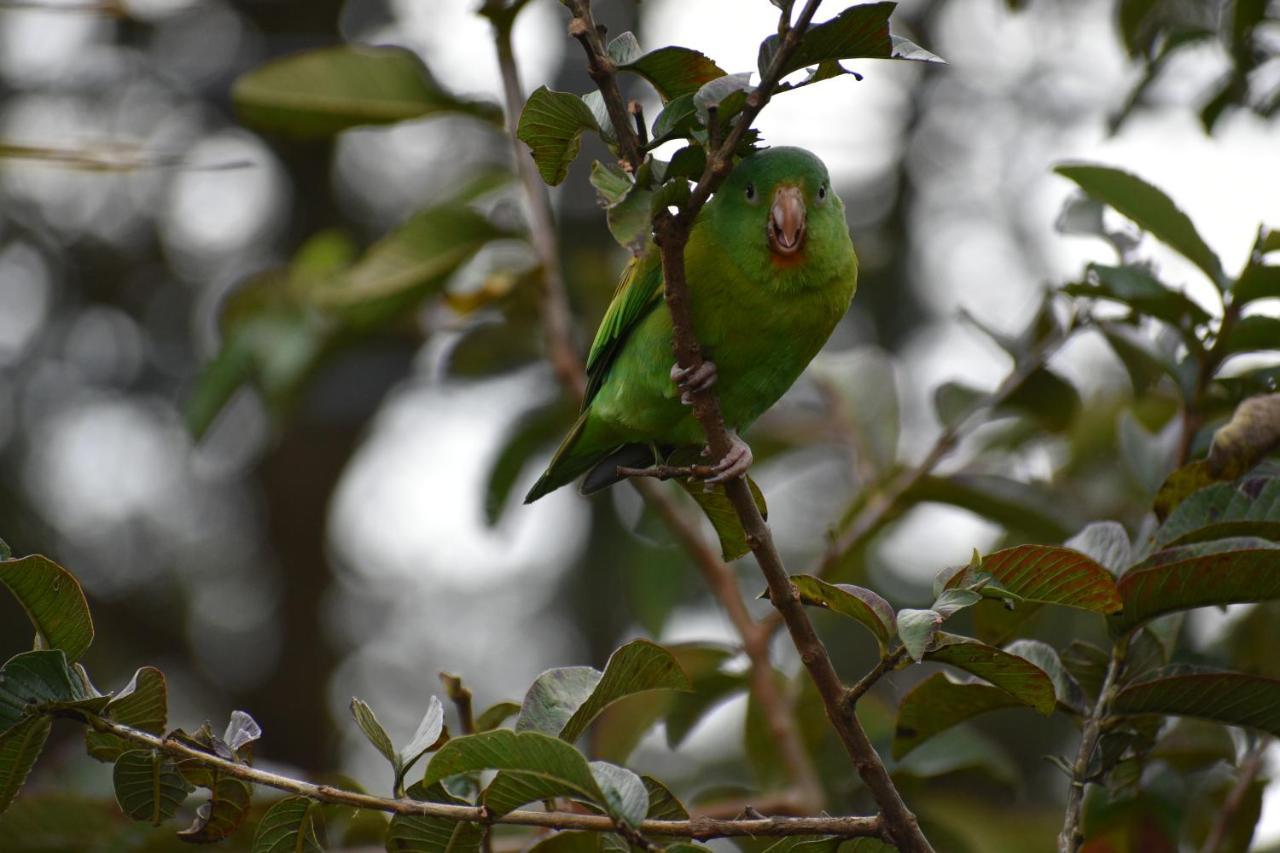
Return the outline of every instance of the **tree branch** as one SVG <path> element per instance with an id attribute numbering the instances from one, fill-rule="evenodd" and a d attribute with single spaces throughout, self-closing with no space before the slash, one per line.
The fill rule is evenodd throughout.
<path id="1" fill-rule="evenodd" d="M 905 647 L 902 646 L 885 656 L 860 680 L 846 691 L 842 701 L 852 711 L 857 702 L 886 674 L 896 668 L 907 654 Z"/>
<path id="2" fill-rule="evenodd" d="M 768 651 L 768 634 L 761 631 L 747 611 L 732 571 L 707 544 L 697 527 L 687 521 L 671 498 L 654 484 L 633 479 L 633 485 L 656 512 L 697 565 L 712 592 L 731 619 L 750 661 L 750 688 L 776 740 L 788 778 L 796 790 L 795 797 L 811 811 L 820 811 L 825 801 L 823 790 L 795 723 L 793 710 L 776 683 Z M 545 271 L 555 270 L 556 287 L 547 286 L 542 304 L 543 326 L 556 372 L 563 386 L 579 401 L 583 398 L 586 384 L 583 366 L 569 340 L 567 296 L 560 273 L 562 268 L 548 193 L 515 135 L 522 99 L 510 38 L 514 14 L 486 5 L 481 11 L 493 20 L 506 99 L 507 132 L 514 145 L 529 208 L 532 237 Z M 580 41 L 587 52 L 589 65 L 596 68 L 597 82 L 610 105 L 610 117 L 617 128 L 624 153 L 633 170 L 639 167 L 643 121 L 640 111 L 625 110 L 611 62 L 603 55 L 603 43 L 591 15 L 589 0 L 571 3 L 571 11 L 584 28 Z M 625 119 L 629 113 L 635 118 L 635 129 Z"/>
<path id="3" fill-rule="evenodd" d="M 1084 839 L 1080 824 L 1082 807 L 1090 762 L 1101 737 L 1103 725 L 1110 712 L 1110 707 L 1118 690 L 1120 676 L 1123 671 L 1128 649 L 1129 637 L 1124 637 L 1114 642 L 1110 660 L 1096 703 L 1085 719 L 1077 755 L 1072 767 L 1072 774 L 1063 826 L 1058 839 L 1058 853 L 1077 853 Z"/>
<path id="4" fill-rule="evenodd" d="M 381 797 L 313 783 L 258 769 L 207 753 L 172 738 L 153 735 L 94 715 L 86 715 L 86 723 L 94 729 L 183 760 L 190 760 L 236 779 L 307 797 L 317 801 L 395 814 L 437 817 L 461 822 L 531 826 L 562 830 L 583 830 L 599 832 L 624 832 L 610 817 L 572 812 L 517 810 L 495 819 L 484 807 Z M 754 836 L 832 835 L 847 838 L 881 836 L 881 821 L 875 817 L 818 817 L 802 818 L 780 817 L 729 819 L 698 817 L 687 820 L 644 820 L 637 829 L 640 833 L 675 836 L 703 840 L 715 838 Z"/>
<path id="5" fill-rule="evenodd" d="M 821 695 L 827 715 L 859 773 L 880 806 L 886 839 L 904 851 L 933 851 L 910 812 L 854 713 L 844 703 L 845 688 L 806 614 L 744 478 L 735 478 L 725 483 L 726 493 L 740 520 L 758 564 L 769 585 L 771 599 L 788 628 L 797 651 Z M 696 217 L 707 200 L 732 169 L 732 158 L 748 128 L 768 101 L 781 76 L 786 61 L 796 49 L 822 0 L 808 0 L 792 28 L 788 29 L 773 60 L 719 148 L 711 152 L 701 178 L 678 213 L 660 212 L 654 222 L 655 239 L 661 251 L 665 301 L 672 317 L 675 354 L 681 369 L 694 369 L 702 363 L 701 349 L 693 329 L 683 255 Z M 634 151 L 631 129 L 615 112 L 622 114 L 622 103 L 613 74 L 597 73 L 606 63 L 596 30 L 570 27 L 588 52 L 589 67 L 608 105 L 623 154 L 630 158 Z M 705 432 L 713 458 L 722 459 L 732 447 L 714 388 L 691 393 L 694 414 Z M 581 21 L 590 23 L 588 2 L 580 0 L 572 4 Z"/>
<path id="6" fill-rule="evenodd" d="M 475 734 L 475 722 L 473 714 L 473 694 L 463 683 L 459 676 L 446 672 L 440 672 L 439 677 L 446 691 L 447 696 L 454 705 L 459 718 L 459 724 L 463 735 Z"/>
<path id="7" fill-rule="evenodd" d="M 746 607 L 734 572 L 707 544 L 697 527 L 689 521 L 655 483 L 644 480 L 633 480 L 633 484 L 694 559 L 708 587 L 724 609 L 740 638 L 749 662 L 749 687 L 761 709 L 769 729 L 777 744 L 786 771 L 799 799 L 812 811 L 820 809 L 825 800 L 823 789 L 799 733 L 792 707 L 779 688 L 769 653 L 770 634 L 752 618 Z"/>
<path id="8" fill-rule="evenodd" d="M 528 152 L 517 138 L 517 127 L 524 100 L 512 43 L 512 27 L 519 7 L 505 9 L 489 1 L 479 11 L 489 18 L 493 27 L 496 52 L 503 84 L 506 129 L 512 148 L 514 162 L 523 187 L 530 226 L 530 240 L 539 259 L 541 274 L 540 310 L 550 362 L 559 381 L 580 399 L 587 387 L 580 359 L 572 339 L 571 320 L 553 216 L 547 191 Z"/>
<path id="9" fill-rule="evenodd" d="M 623 161 L 633 174 L 639 167 L 643 159 L 643 148 L 635 128 L 629 120 L 626 102 L 623 97 L 616 78 L 616 66 L 608 55 L 603 39 L 604 30 L 594 21 L 590 0 L 568 0 L 567 4 L 573 15 L 568 28 L 569 34 L 580 42 L 587 57 L 589 74 L 603 96 L 610 120 L 616 132 L 619 150 Z"/>
<path id="10" fill-rule="evenodd" d="M 1227 839 L 1228 834 L 1232 828 L 1246 796 L 1263 768 L 1265 754 L 1273 740 L 1268 736 L 1259 736 L 1257 740 L 1247 752 L 1240 766 L 1237 780 L 1228 794 L 1201 849 L 1201 853 L 1219 853 Z"/>

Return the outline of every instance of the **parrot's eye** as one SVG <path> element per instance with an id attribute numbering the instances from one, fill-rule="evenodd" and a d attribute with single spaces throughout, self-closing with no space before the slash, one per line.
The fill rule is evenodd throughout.
<path id="1" fill-rule="evenodd" d="M 748 201 L 754 201 L 756 198 L 756 189 L 753 183 L 748 183 L 745 188 L 745 196 Z"/>
<path id="2" fill-rule="evenodd" d="M 827 188 L 825 184 L 821 184 L 818 190 L 818 197 L 819 201 L 825 201 L 827 196 Z"/>

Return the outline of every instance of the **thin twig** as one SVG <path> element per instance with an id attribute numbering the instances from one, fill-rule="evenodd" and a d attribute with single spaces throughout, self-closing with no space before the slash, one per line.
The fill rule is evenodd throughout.
<path id="1" fill-rule="evenodd" d="M 0 0 L 0 10 L 25 10 L 69 14 L 85 14 L 115 17 L 127 17 L 127 10 L 119 0 L 102 0 L 98 2 L 64 3 L 48 2 L 48 0 Z"/>
<path id="2" fill-rule="evenodd" d="M 637 100 L 632 99 L 628 104 L 628 111 L 632 116 L 634 120 L 637 137 L 641 148 L 647 148 L 649 143 L 648 137 L 648 133 L 642 104 Z"/>
<path id="3" fill-rule="evenodd" d="M 741 639 L 750 664 L 750 688 L 777 743 L 789 781 L 809 811 L 820 811 L 825 801 L 823 789 L 799 733 L 792 707 L 777 685 L 768 651 L 768 635 L 759 630 L 747 611 L 733 573 L 664 491 L 646 480 L 632 480 L 634 487 L 658 514 L 697 565 L 710 589 L 727 613 Z M 553 359 L 564 359 L 555 369 L 562 384 L 578 401 L 585 392 L 585 375 L 581 361 L 569 341 L 567 297 L 562 283 L 548 290 L 542 304 L 544 331 Z M 545 269 L 562 270 L 548 194 L 533 168 L 532 163 L 517 144 L 517 162 L 522 164 L 522 178 L 531 214 L 530 228 Z M 515 144 L 515 122 L 520 109 L 520 90 L 510 43 L 510 16 L 505 30 L 498 29 L 498 20 L 492 17 L 499 46 L 500 65 L 507 95 L 508 132 Z M 622 137 L 633 140 L 623 148 L 631 151 L 630 168 L 639 168 L 640 133 L 622 121 Z M 572 13 L 588 22 L 591 32 L 597 33 L 588 3 L 575 3 Z M 621 105 L 621 96 L 610 65 L 605 65 L 606 87 L 616 95 L 616 105 Z M 591 58 L 592 44 L 601 45 L 598 37 L 581 40 Z M 634 113 L 638 127 L 643 125 L 642 113 Z M 609 114 L 618 123 L 614 109 Z"/>
<path id="4" fill-rule="evenodd" d="M 844 706 L 845 688 L 804 610 L 744 478 L 738 477 L 725 482 L 726 492 L 746 532 L 747 540 L 769 585 L 771 599 L 788 628 L 794 644 L 823 701 L 829 719 L 839 735 L 857 771 L 868 786 L 881 809 L 886 840 L 911 853 L 932 850 L 855 715 Z M 719 148 L 709 153 L 705 170 L 686 203 L 676 215 L 661 210 L 655 219 L 655 238 L 661 252 L 665 299 L 673 321 L 674 350 L 681 369 L 696 369 L 703 361 L 692 323 L 683 255 L 696 217 L 707 200 L 732 169 L 732 159 L 744 135 L 777 86 L 787 60 L 795 50 L 822 0 L 808 0 L 793 27 L 788 30 L 759 86 L 748 95 L 741 113 Z M 692 392 L 693 411 L 705 433 L 713 458 L 723 459 L 732 447 L 714 388 Z M 588 35 L 570 26 L 587 51 L 589 67 L 612 117 L 623 110 L 621 98 L 613 73 L 601 73 L 607 62 L 594 27 Z M 614 117 L 615 130 L 624 156 L 630 158 L 636 153 L 631 128 Z M 576 23 L 590 22 L 588 1 L 575 0 Z"/>
<path id="5" fill-rule="evenodd" d="M 462 734 L 467 735 L 475 733 L 476 729 L 473 713 L 473 694 L 463 683 L 459 676 L 446 672 L 440 672 L 439 676 L 448 697 L 453 703 L 457 713 Z"/>
<path id="6" fill-rule="evenodd" d="M 616 472 L 619 477 L 628 478 L 650 478 L 664 481 L 671 479 L 706 479 L 715 475 L 715 470 L 712 466 L 703 465 L 676 466 L 664 464 L 656 464 L 645 468 L 637 468 L 622 466 L 617 467 Z"/>
<path id="7" fill-rule="evenodd" d="M 708 587 L 724 609 L 740 638 L 749 662 L 749 687 L 763 714 L 770 732 L 777 746 L 789 779 L 796 788 L 799 798 L 815 811 L 820 808 L 825 799 L 822 787 L 799 732 L 791 705 L 783 694 L 775 677 L 769 650 L 769 635 L 751 616 L 746 607 L 734 572 L 707 543 L 699 530 L 663 492 L 656 483 L 642 479 L 631 482 L 694 559 Z"/>
<path id="8" fill-rule="evenodd" d="M 225 776 L 307 797 L 317 801 L 394 814 L 427 816 L 474 823 L 515 825 L 602 832 L 621 832 L 621 828 L 610 817 L 572 812 L 517 810 L 496 818 L 484 807 L 458 805 L 381 797 L 313 783 L 258 769 L 204 752 L 173 738 L 154 735 L 97 716 L 87 715 L 86 722 L 94 729 L 180 759 L 191 760 L 205 767 L 216 769 Z M 755 836 L 829 835 L 850 838 L 880 836 L 880 819 L 873 817 L 819 817 L 801 818 L 777 817 L 730 820 L 700 817 L 687 820 L 645 820 L 637 828 L 641 833 L 700 839 Z"/>
<path id="9" fill-rule="evenodd" d="M 517 127 L 524 100 L 512 43 L 512 32 L 515 16 L 513 9 L 487 4 L 479 10 L 488 17 L 493 25 L 495 46 L 503 83 L 506 128 L 512 147 L 514 162 L 524 190 L 530 225 L 530 240 L 538 257 L 541 269 L 540 310 L 550 362 L 559 381 L 580 398 L 586 389 L 585 377 L 572 335 L 566 288 L 548 193 L 529 154 L 517 137 Z"/>
<path id="10" fill-rule="evenodd" d="M 588 72 L 603 95 L 610 120 L 617 134 L 618 145 L 624 161 L 632 173 L 639 168 L 643 157 L 643 147 L 634 127 L 627 119 L 626 106 L 616 78 L 616 66 L 607 53 L 603 39 L 603 29 L 594 21 L 590 0 L 572 0 L 568 4 L 574 16 L 569 23 L 569 34 L 581 43 L 588 59 Z"/>
<path id="11" fill-rule="evenodd" d="M 1073 766 L 1063 827 L 1058 838 L 1058 853 L 1076 853 L 1084 840 L 1080 822 L 1085 790 L 1088 780 L 1090 763 L 1101 737 L 1103 726 L 1110 713 L 1110 708 L 1117 692 L 1127 655 L 1129 639 L 1125 637 L 1115 641 L 1106 673 L 1096 702 L 1083 723 L 1081 740 Z"/>
<path id="12" fill-rule="evenodd" d="M 1201 849 L 1201 853 L 1219 853 L 1227 839 L 1245 799 L 1263 767 L 1266 752 L 1273 740 L 1268 736 L 1260 736 L 1249 749 L 1241 763 L 1236 781 L 1226 798 Z"/>
<path id="13" fill-rule="evenodd" d="M 886 674 L 896 668 L 907 654 L 905 647 L 899 647 L 895 651 L 883 656 L 876 666 L 855 684 L 846 691 L 842 701 L 851 710 L 862 697 Z"/>

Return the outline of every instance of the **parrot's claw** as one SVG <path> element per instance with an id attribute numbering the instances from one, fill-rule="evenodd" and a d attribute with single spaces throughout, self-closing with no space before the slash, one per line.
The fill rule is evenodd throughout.
<path id="1" fill-rule="evenodd" d="M 719 484 L 738 477 L 744 476 L 753 463 L 753 456 L 749 445 L 734 433 L 730 433 L 732 448 L 712 467 L 713 475 L 704 481 L 709 484 Z"/>
<path id="2" fill-rule="evenodd" d="M 692 394 L 707 390 L 715 384 L 717 377 L 717 369 L 713 361 L 704 360 L 695 368 L 682 368 L 678 363 L 673 366 L 670 373 L 671 378 L 681 392 L 681 402 L 686 405 L 692 405 Z"/>

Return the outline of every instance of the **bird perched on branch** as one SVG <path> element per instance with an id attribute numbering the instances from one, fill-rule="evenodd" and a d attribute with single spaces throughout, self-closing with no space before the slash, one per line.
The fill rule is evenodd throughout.
<path id="1" fill-rule="evenodd" d="M 661 259 L 656 245 L 631 261 L 598 329 L 587 360 L 588 380 L 582 413 L 525 499 L 527 504 L 587 473 L 582 490 L 586 495 L 619 481 L 618 466 L 645 467 L 677 447 L 702 445 L 706 439 L 689 405 L 691 392 L 716 385 L 725 422 L 733 437 L 734 449 L 711 468 L 709 483 L 742 475 L 752 463 L 750 448 L 737 436 L 783 395 L 821 348 L 848 307 L 856 289 L 857 261 L 849 236 L 843 204 L 832 189 L 826 167 L 814 154 L 799 148 L 781 147 L 762 150 L 743 159 L 699 214 L 684 254 L 693 324 L 706 359 L 696 371 L 671 367 L 673 329 L 670 314 L 663 304 Z"/>

